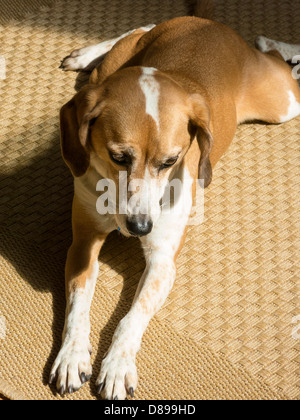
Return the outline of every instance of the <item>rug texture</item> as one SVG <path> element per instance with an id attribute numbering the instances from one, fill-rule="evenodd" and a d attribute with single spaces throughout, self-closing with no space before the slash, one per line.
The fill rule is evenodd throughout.
<path id="1" fill-rule="evenodd" d="M 140 381 L 135 399 L 236 399 L 299 400 L 299 341 L 296 324 L 300 314 L 299 300 L 300 118 L 280 126 L 257 124 L 240 126 L 232 146 L 215 169 L 213 185 L 205 193 L 205 219 L 203 225 L 189 228 L 186 244 L 179 259 L 177 280 L 172 292 L 163 308 L 149 325 L 137 361 Z M 0 54 L 6 62 L 6 80 L 0 80 L 0 224 L 0 394 L 12 399 L 62 399 L 47 383 L 49 373 L 60 346 L 65 312 L 64 285 L 64 264 L 71 237 L 72 178 L 60 155 L 58 115 L 60 107 L 72 97 L 78 74 L 61 72 L 58 68 L 61 59 L 74 49 L 119 35 L 132 28 L 191 13 L 194 1 L 180 0 L 107 0 L 1 1 Z M 138 241 L 123 238 L 114 233 L 109 238 L 100 256 L 101 270 L 91 312 L 93 354 L 92 359 L 94 373 L 90 383 L 77 393 L 64 398 L 72 400 L 97 399 L 94 384 L 99 372 L 102 358 L 109 346 L 116 326 L 129 309 L 144 268 L 144 260 Z M 216 18 L 236 29 L 250 44 L 260 34 L 290 42 L 300 42 L 300 0 L 216 0 Z"/>

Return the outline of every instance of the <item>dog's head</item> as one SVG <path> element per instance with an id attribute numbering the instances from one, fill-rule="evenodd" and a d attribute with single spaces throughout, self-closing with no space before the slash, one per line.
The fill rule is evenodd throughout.
<path id="1" fill-rule="evenodd" d="M 120 230 L 127 235 L 143 236 L 150 232 L 160 212 L 161 202 L 166 186 L 178 167 L 182 165 L 193 140 L 196 137 L 202 154 L 199 163 L 199 179 L 203 179 L 205 188 L 210 184 L 212 177 L 212 170 L 209 158 L 213 141 L 209 126 L 209 110 L 202 96 L 189 94 L 169 76 L 154 69 L 137 67 L 120 70 L 111 76 L 101 85 L 87 85 L 68 103 L 61 109 L 61 138 L 63 157 L 75 177 L 82 177 L 91 166 L 96 169 L 100 176 L 115 181 L 118 202 L 120 189 L 119 174 L 126 171 L 127 193 L 128 204 L 126 214 L 117 213 L 115 217 Z"/>

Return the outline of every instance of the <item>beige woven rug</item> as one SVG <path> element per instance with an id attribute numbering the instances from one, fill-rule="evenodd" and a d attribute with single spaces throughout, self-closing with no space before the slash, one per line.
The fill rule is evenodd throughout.
<path id="1" fill-rule="evenodd" d="M 293 318 L 300 315 L 299 291 L 300 123 L 300 118 L 281 126 L 246 125 L 239 128 L 235 141 L 215 171 L 213 184 L 206 193 L 205 223 L 189 230 L 187 241 L 179 260 L 177 282 L 165 306 L 150 324 L 137 360 L 140 378 L 136 399 L 299 399 L 299 341 L 294 333 Z M 46 383 L 52 364 L 59 348 L 64 319 L 64 263 L 71 236 L 70 211 L 72 196 L 72 179 L 60 156 L 58 125 L 58 109 L 73 95 L 76 73 L 63 74 L 58 68 L 61 59 L 73 49 L 122 33 L 131 28 L 185 14 L 191 10 L 193 0 L 84 0 L 28 1 L 29 14 L 7 8 L 11 1 L 0 1 L 0 10 L 6 11 L 0 29 L 0 53 L 6 60 L 6 80 L 0 80 L 0 224 L 1 228 L 0 287 L 0 393 L 12 399 L 61 399 Z M 109 345 L 115 328 L 128 309 L 144 266 L 143 257 L 137 242 L 112 234 L 100 255 L 101 273 L 91 311 L 94 377 L 82 390 L 64 399 L 96 399 L 94 383 L 99 371 L 102 357 Z M 300 0 L 295 0 L 217 0 L 217 18 L 237 30 L 251 43 L 260 33 L 287 41 L 300 41 Z"/>
<path id="2" fill-rule="evenodd" d="M 0 24 L 4 24 L 11 21 L 13 19 L 19 19 L 35 11 L 37 12 L 41 7 L 46 6 L 50 6 L 55 3 L 56 0 L 11 0 L 7 1 L 1 1 Z"/>

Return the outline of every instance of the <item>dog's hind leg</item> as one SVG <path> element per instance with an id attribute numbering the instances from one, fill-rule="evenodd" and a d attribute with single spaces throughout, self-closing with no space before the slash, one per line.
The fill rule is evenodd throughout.
<path id="1" fill-rule="evenodd" d="M 237 108 L 238 122 L 240 123 L 251 120 L 259 120 L 274 124 L 284 123 L 300 115 L 300 89 L 298 84 L 297 65 L 293 71 L 286 62 L 294 59 L 299 59 L 300 51 L 300 46 L 284 44 L 280 43 L 260 37 L 256 43 L 256 47 L 261 51 L 253 50 L 252 54 L 255 54 L 255 60 L 247 61 L 247 77 L 244 82 L 244 86 L 243 93 L 237 102 Z"/>
<path id="2" fill-rule="evenodd" d="M 102 62 L 106 55 L 119 41 L 132 34 L 137 33 L 144 33 L 149 31 L 155 27 L 155 25 L 148 25 L 148 26 L 140 28 L 136 30 L 132 30 L 116 38 L 102 42 L 98 44 L 75 50 L 68 56 L 62 60 L 60 68 L 66 71 L 91 71 Z"/>

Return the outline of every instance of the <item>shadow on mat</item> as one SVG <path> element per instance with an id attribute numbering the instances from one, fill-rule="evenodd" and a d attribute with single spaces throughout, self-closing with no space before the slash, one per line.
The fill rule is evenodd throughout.
<path id="1" fill-rule="evenodd" d="M 2 254 L 15 268 L 22 278 L 36 290 L 42 292 L 50 292 L 53 297 L 53 320 L 52 324 L 53 342 L 51 351 L 45 363 L 43 374 L 43 382 L 47 384 L 51 368 L 61 345 L 61 337 L 64 324 L 65 302 L 64 271 L 67 250 L 71 242 L 71 209 L 73 194 L 73 182 L 72 177 L 61 156 L 58 132 L 55 132 L 49 148 L 29 159 L 30 163 L 25 165 L 20 157 L 20 165 L 11 170 L 0 171 L 0 222 L 3 238 L 0 245 Z M 95 395 L 94 381 L 99 373 L 102 359 L 111 342 L 113 332 L 121 319 L 125 316 L 129 309 L 134 296 L 137 283 L 142 273 L 139 266 L 136 273 L 132 274 L 132 260 L 127 255 L 133 255 L 135 261 L 143 258 L 139 242 L 133 239 L 124 238 L 117 233 L 112 233 L 108 238 L 100 255 L 100 263 L 106 264 L 115 272 L 123 277 L 124 283 L 119 302 L 107 324 L 101 332 L 99 346 L 93 350 L 98 352 L 94 365 L 94 373 L 91 385 L 91 391 Z M 30 129 L 22 134 L 26 142 L 30 142 L 31 131 Z M 57 125 L 57 121 L 49 121 L 41 128 L 41 132 L 51 124 Z M 121 263 L 118 255 L 124 255 Z M 26 249 L 25 253 L 19 252 L 21 248 Z M 55 395 L 55 390 L 52 386 L 52 390 Z"/>
<path id="2" fill-rule="evenodd" d="M 132 0 L 122 0 L 122 5 L 120 9 L 120 0 L 108 0 L 104 1 L 94 0 L 93 2 L 84 6 L 84 12 L 87 16 L 84 20 L 82 16 L 82 2 L 72 5 L 74 15 L 71 18 L 67 12 L 64 16 L 60 16 L 55 20 L 52 13 L 52 19 L 47 21 L 49 28 L 57 34 L 70 33 L 76 33 L 80 32 L 82 36 L 96 35 L 90 31 L 95 31 L 95 27 L 91 26 L 91 19 L 88 19 L 89 12 L 92 18 L 95 14 L 99 14 L 99 24 L 98 28 L 99 36 L 106 31 L 105 22 L 118 22 L 121 13 L 125 11 L 125 16 L 121 16 L 121 19 L 125 19 L 131 27 L 145 26 L 145 22 L 151 23 L 147 21 L 149 15 L 154 13 L 153 7 L 150 2 L 135 10 L 138 6 L 132 4 Z M 40 6 L 25 5 L 22 7 L 18 6 L 19 1 L 15 0 L 8 2 L 0 0 L 0 8 L 2 5 L 3 11 L 1 17 L 1 24 L 7 25 L 13 18 L 13 21 L 20 21 L 26 25 L 26 16 L 27 13 L 35 15 L 43 12 L 39 12 Z M 186 11 L 188 15 L 193 15 L 195 4 L 195 0 L 184 0 L 186 7 Z M 38 19 L 30 19 L 30 26 L 38 27 L 43 25 L 43 21 L 40 23 Z M 55 0 L 48 0 L 48 7 L 55 10 Z M 161 14 L 157 11 L 156 16 L 161 19 Z M 66 10 L 71 11 L 70 7 L 66 6 Z M 170 10 L 172 13 L 172 6 Z"/>

